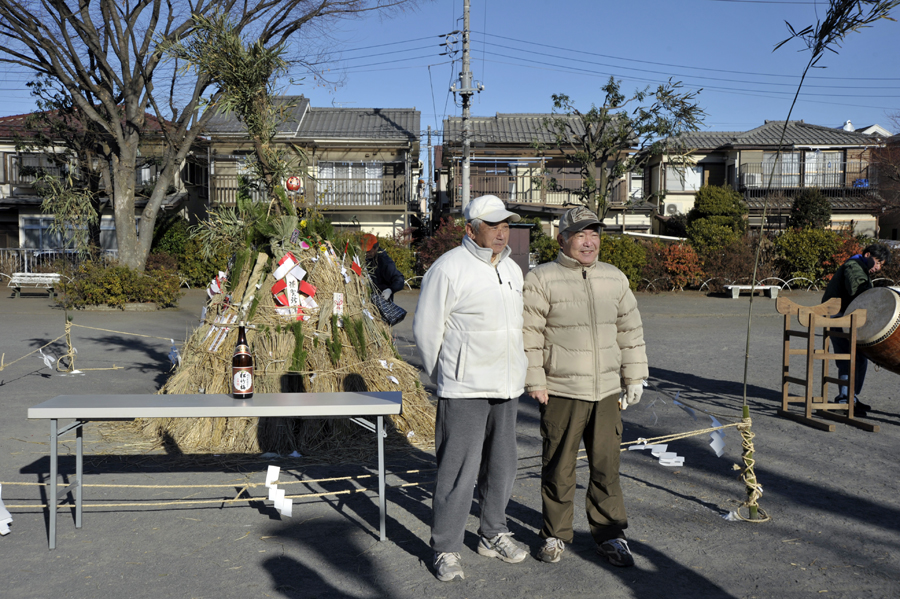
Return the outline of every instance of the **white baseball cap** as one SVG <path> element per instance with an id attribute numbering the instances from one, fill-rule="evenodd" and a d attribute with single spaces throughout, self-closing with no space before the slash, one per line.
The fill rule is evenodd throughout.
<path id="1" fill-rule="evenodd" d="M 477 219 L 491 223 L 495 223 L 511 219 L 514 223 L 521 220 L 520 216 L 507 210 L 502 200 L 496 196 L 492 195 L 484 195 L 470 201 L 465 210 L 465 215 L 466 221 L 471 221 Z"/>

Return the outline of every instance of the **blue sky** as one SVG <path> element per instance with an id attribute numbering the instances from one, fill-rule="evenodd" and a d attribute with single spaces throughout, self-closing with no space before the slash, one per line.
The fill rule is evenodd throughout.
<path id="1" fill-rule="evenodd" d="M 798 30 L 824 16 L 828 2 L 767 0 L 645 0 L 640 2 L 504 0 L 471 0 L 471 63 L 475 78 L 484 84 L 485 90 L 473 98 L 472 115 L 489 116 L 499 112 L 550 112 L 552 93 L 566 93 L 583 109 L 603 100 L 601 88 L 611 74 L 622 81 L 625 92 L 673 78 L 691 89 L 704 88 L 697 101 L 707 113 L 705 130 L 748 130 L 768 120 L 784 120 L 809 54 L 797 40 L 773 52 L 774 45 L 788 37 L 787 20 Z M 447 92 L 450 81 L 458 75 L 461 63 L 440 55 L 442 35 L 462 28 L 463 0 L 440 0 L 389 18 L 371 18 L 345 23 L 335 35 L 336 47 L 342 47 L 341 59 L 332 64 L 332 75 L 342 74 L 345 83 L 336 89 L 314 84 L 310 78 L 288 90 L 308 95 L 314 106 L 379 107 L 415 107 L 422 112 L 422 127 L 440 128 L 444 115 L 461 115 L 461 108 Z M 897 58 L 900 23 L 882 20 L 873 27 L 850 34 L 836 55 L 829 52 L 807 79 L 792 118 L 835 128 L 850 119 L 856 127 L 877 123 L 893 129 L 886 115 L 900 111 L 900 63 Z"/>
<path id="2" fill-rule="evenodd" d="M 697 101 L 707 113 L 705 130 L 747 130 L 769 120 L 784 120 L 808 55 L 798 40 L 773 53 L 774 46 L 788 36 L 785 20 L 799 29 L 824 16 L 828 2 L 808 0 L 646 0 L 639 2 L 612 2 L 600 0 L 471 0 L 471 62 L 475 78 L 484 84 L 485 90 L 473 98 L 472 115 L 489 116 L 499 112 L 550 112 L 552 93 L 567 93 L 582 109 L 603 101 L 601 88 L 611 74 L 622 81 L 625 92 L 674 78 L 690 89 L 704 88 Z M 283 91 L 308 95 L 314 106 L 377 107 L 415 107 L 422 112 L 422 126 L 439 130 L 445 115 L 461 115 L 461 107 L 448 92 L 449 83 L 459 75 L 461 54 L 441 57 L 443 35 L 462 27 L 463 0 L 422 1 L 419 8 L 384 17 L 371 16 L 345 21 L 320 40 L 332 51 L 327 78 L 343 80 L 338 88 L 308 75 L 298 85 L 285 81 Z M 792 118 L 836 128 L 849 118 L 857 127 L 878 123 L 892 130 L 888 114 L 900 112 L 900 63 L 897 59 L 900 24 L 886 20 L 847 37 L 837 54 L 828 53 L 807 79 Z M 11 67 L 1 93 L 4 115 L 28 112 L 34 107 L 23 82 L 29 78 Z"/>

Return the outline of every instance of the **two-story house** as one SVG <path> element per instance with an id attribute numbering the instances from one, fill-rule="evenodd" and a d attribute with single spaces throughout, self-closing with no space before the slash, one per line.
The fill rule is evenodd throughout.
<path id="1" fill-rule="evenodd" d="M 806 188 L 819 188 L 832 204 L 832 228 L 852 227 L 855 232 L 875 236 L 878 228 L 879 202 L 876 179 L 870 164 L 871 151 L 882 145 L 883 139 L 863 133 L 808 124 L 801 121 L 788 121 L 786 129 L 783 121 L 766 121 L 762 126 L 746 131 L 715 132 L 693 132 L 681 136 L 680 141 L 693 150 L 687 168 L 677 168 L 667 162 L 665 156 L 652 157 L 644 169 L 644 188 L 647 196 L 656 206 L 659 218 L 653 228 L 659 230 L 660 222 L 674 215 L 688 213 L 693 206 L 696 191 L 703 185 L 728 185 L 742 193 L 749 210 L 750 227 L 760 227 L 765 207 L 767 227 L 779 229 L 785 226 L 795 197 Z"/>
<path id="2" fill-rule="evenodd" d="M 469 124 L 470 154 L 470 198 L 488 194 L 495 195 L 505 201 L 510 209 L 526 217 L 540 216 L 547 234 L 556 235 L 555 224 L 563 212 L 580 202 L 576 191 L 583 187 L 579 166 L 566 159 L 565 155 L 555 147 L 555 141 L 544 120 L 554 116 L 550 114 L 509 114 L 499 113 L 492 117 L 471 117 Z M 436 162 L 439 169 L 433 214 L 436 220 L 445 214 L 460 215 L 462 200 L 462 185 L 461 180 L 463 127 L 462 118 L 454 117 L 444 120 L 442 145 L 436 155 Z M 652 207 L 643 202 L 641 173 L 627 175 L 616 182 L 609 199 L 609 211 L 603 224 L 612 229 L 649 232 Z M 576 129 L 582 125 L 574 118 L 573 125 Z"/>
<path id="3" fill-rule="evenodd" d="M 301 178 L 302 188 L 290 192 L 330 220 L 336 228 L 348 228 L 390 236 L 408 228 L 419 213 L 416 192 L 419 169 L 419 140 L 420 112 L 414 109 L 313 107 L 307 98 L 301 96 L 279 96 L 278 103 L 283 114 L 274 141 L 284 149 L 293 165 L 293 174 Z M 233 113 L 214 115 L 204 131 L 208 145 L 210 202 L 214 205 L 234 205 L 240 178 L 246 179 L 246 164 L 254 149 L 244 127 Z M 262 196 L 262 192 L 250 190 L 250 194 Z"/>
<path id="4" fill-rule="evenodd" d="M 28 140 L 36 135 L 27 122 L 29 114 L 0 117 L 0 259 L 4 260 L 3 268 L 28 270 L 31 264 L 45 257 L 53 258 L 72 250 L 65 241 L 49 231 L 54 217 L 41 211 L 42 199 L 36 192 L 35 183 L 38 177 L 45 174 L 63 176 L 79 166 L 73 157 L 62 161 L 53 160 L 49 153 L 69 154 L 62 145 L 49 148 L 28 148 Z M 140 153 L 148 159 L 136 170 L 136 200 L 135 217 L 137 223 L 157 176 L 157 168 L 152 159 L 162 142 L 159 120 L 146 114 L 147 134 Z M 112 207 L 108 198 L 104 198 L 108 180 L 101 183 L 101 203 L 105 205 L 100 219 L 100 246 L 112 254 L 116 249 L 115 226 Z M 187 201 L 191 193 L 180 177 L 176 177 L 176 183 L 163 204 L 163 210 L 177 210 Z"/>

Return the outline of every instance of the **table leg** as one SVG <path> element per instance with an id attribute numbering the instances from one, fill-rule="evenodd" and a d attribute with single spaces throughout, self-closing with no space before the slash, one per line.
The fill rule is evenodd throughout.
<path id="1" fill-rule="evenodd" d="M 49 516 L 49 549 L 55 549 L 56 545 L 57 486 L 58 466 L 58 420 L 50 419 L 50 489 L 47 497 L 47 501 Z"/>
<path id="2" fill-rule="evenodd" d="M 385 487 L 384 443 L 384 438 L 383 417 L 378 415 L 376 431 L 378 442 L 379 493 L 380 519 L 380 541 L 386 541 L 386 510 Z"/>
<path id="3" fill-rule="evenodd" d="M 76 519 L 75 523 L 76 529 L 82 528 L 83 498 L 83 423 L 76 428 L 76 482 L 77 486 L 75 494 L 76 512 Z"/>

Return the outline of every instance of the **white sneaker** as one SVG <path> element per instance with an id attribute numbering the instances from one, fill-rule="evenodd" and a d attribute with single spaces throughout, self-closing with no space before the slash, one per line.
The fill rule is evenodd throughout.
<path id="1" fill-rule="evenodd" d="M 548 537 L 540 551 L 538 557 L 542 561 L 548 563 L 556 563 L 560 560 L 561 556 L 565 549 L 565 545 L 563 541 L 558 538 L 552 537 Z"/>
<path id="2" fill-rule="evenodd" d="M 512 533 L 511 532 L 501 533 L 490 539 L 482 535 L 479 542 L 477 550 L 480 555 L 488 557 L 496 557 L 507 563 L 520 563 L 528 556 L 527 552 L 517 544 L 511 540 Z"/>
<path id="3" fill-rule="evenodd" d="M 458 576 L 461 580 L 465 578 L 463 570 L 460 563 L 460 554 L 455 552 L 449 553 L 441 553 L 435 552 L 434 559 L 434 565 L 436 576 L 440 581 L 446 582 L 451 581 Z"/>

